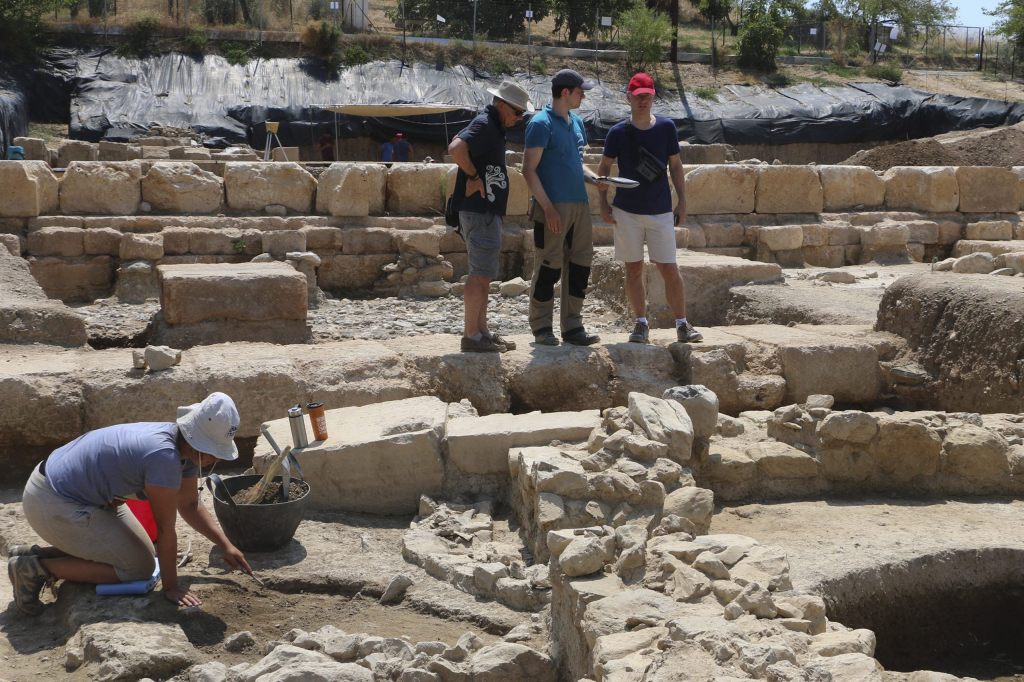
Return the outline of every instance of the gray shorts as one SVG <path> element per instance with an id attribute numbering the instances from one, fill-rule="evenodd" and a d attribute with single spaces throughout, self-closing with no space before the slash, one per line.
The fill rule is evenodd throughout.
<path id="1" fill-rule="evenodd" d="M 502 217 L 495 214 L 460 211 L 459 218 L 462 232 L 465 238 L 468 253 L 469 275 L 486 277 L 493 280 L 499 277 L 499 261 L 502 232 Z"/>
<path id="2" fill-rule="evenodd" d="M 72 556 L 113 566 L 120 581 L 132 581 L 151 577 L 156 565 L 154 547 L 142 526 L 125 504 L 112 509 L 83 504 L 64 497 L 54 491 L 37 467 L 30 476 L 25 488 L 22 501 L 23 513 L 30 526 L 45 542 Z"/>

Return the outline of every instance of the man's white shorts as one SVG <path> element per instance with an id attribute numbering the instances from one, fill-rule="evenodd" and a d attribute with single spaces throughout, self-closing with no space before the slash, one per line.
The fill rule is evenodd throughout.
<path id="1" fill-rule="evenodd" d="M 666 213 L 655 215 L 634 214 L 613 206 L 612 211 L 616 222 L 613 233 L 616 259 L 623 262 L 639 262 L 644 260 L 644 244 L 646 240 L 650 263 L 676 264 L 676 242 L 673 213 Z"/>

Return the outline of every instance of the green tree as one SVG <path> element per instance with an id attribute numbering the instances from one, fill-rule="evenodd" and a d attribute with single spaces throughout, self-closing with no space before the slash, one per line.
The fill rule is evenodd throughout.
<path id="1" fill-rule="evenodd" d="M 740 67 L 772 72 L 778 68 L 775 60 L 783 39 L 786 20 L 774 0 L 754 0 L 748 5 L 744 18 L 744 22 L 739 32 L 737 61 Z"/>
<path id="2" fill-rule="evenodd" d="M 473 28 L 474 3 L 476 7 L 476 34 L 478 38 L 508 39 L 525 34 L 525 11 L 532 6 L 535 21 L 545 18 L 549 11 L 548 0 L 510 0 L 506 2 L 470 1 L 454 3 L 449 0 L 404 0 L 404 19 L 425 23 L 429 30 L 460 37 L 471 38 Z M 396 22 L 401 20 L 403 7 L 402 3 L 388 12 L 390 18 Z M 445 23 L 438 22 L 436 16 L 445 17 Z"/>
<path id="3" fill-rule="evenodd" d="M 1024 48 L 1024 0 L 1002 0 L 994 9 L 986 11 L 987 14 L 998 18 L 994 26 L 995 32 L 1016 42 L 1018 51 Z"/>
<path id="4" fill-rule="evenodd" d="M 880 22 L 889 22 L 901 25 L 907 30 L 916 25 L 932 25 L 952 22 L 956 16 L 956 9 L 950 0 L 822 0 L 822 5 L 828 10 L 854 21 L 859 28 L 866 48 L 870 47 L 869 43 L 872 27 Z"/>
<path id="5" fill-rule="evenodd" d="M 555 29 L 560 32 L 564 31 L 568 42 L 576 42 L 580 34 L 584 34 L 593 39 L 600 29 L 599 22 L 599 16 L 610 16 L 616 21 L 622 14 L 633 6 L 634 0 L 552 0 L 552 12 L 555 16 Z"/>
<path id="6" fill-rule="evenodd" d="M 68 0 L 0 0 L 0 56 L 15 61 L 31 61 L 37 58 L 41 47 L 46 43 L 42 28 L 42 16 L 49 12 L 71 7 L 73 3 Z"/>
<path id="7" fill-rule="evenodd" d="M 668 19 L 662 14 L 647 8 L 642 1 L 620 16 L 619 22 L 621 41 L 626 54 L 627 68 L 631 71 L 648 71 L 662 60 L 672 36 L 672 28 Z"/>

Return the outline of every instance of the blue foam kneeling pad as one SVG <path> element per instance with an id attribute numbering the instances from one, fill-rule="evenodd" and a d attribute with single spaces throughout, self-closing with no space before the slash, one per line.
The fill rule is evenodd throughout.
<path id="1" fill-rule="evenodd" d="M 160 577 L 160 569 L 158 564 L 150 578 L 127 582 L 104 584 L 96 584 L 96 594 L 103 596 L 142 595 L 151 591 Z"/>

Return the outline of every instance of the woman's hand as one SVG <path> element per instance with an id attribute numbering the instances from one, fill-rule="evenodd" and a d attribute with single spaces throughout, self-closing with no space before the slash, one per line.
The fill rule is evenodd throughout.
<path id="1" fill-rule="evenodd" d="M 253 572 L 246 559 L 243 552 L 230 543 L 222 548 L 224 561 L 232 568 L 244 572 L 251 575 Z"/>
<path id="2" fill-rule="evenodd" d="M 181 607 L 189 607 L 200 606 L 202 603 L 201 599 L 186 588 L 181 586 L 163 590 L 163 593 L 166 599 Z"/>

